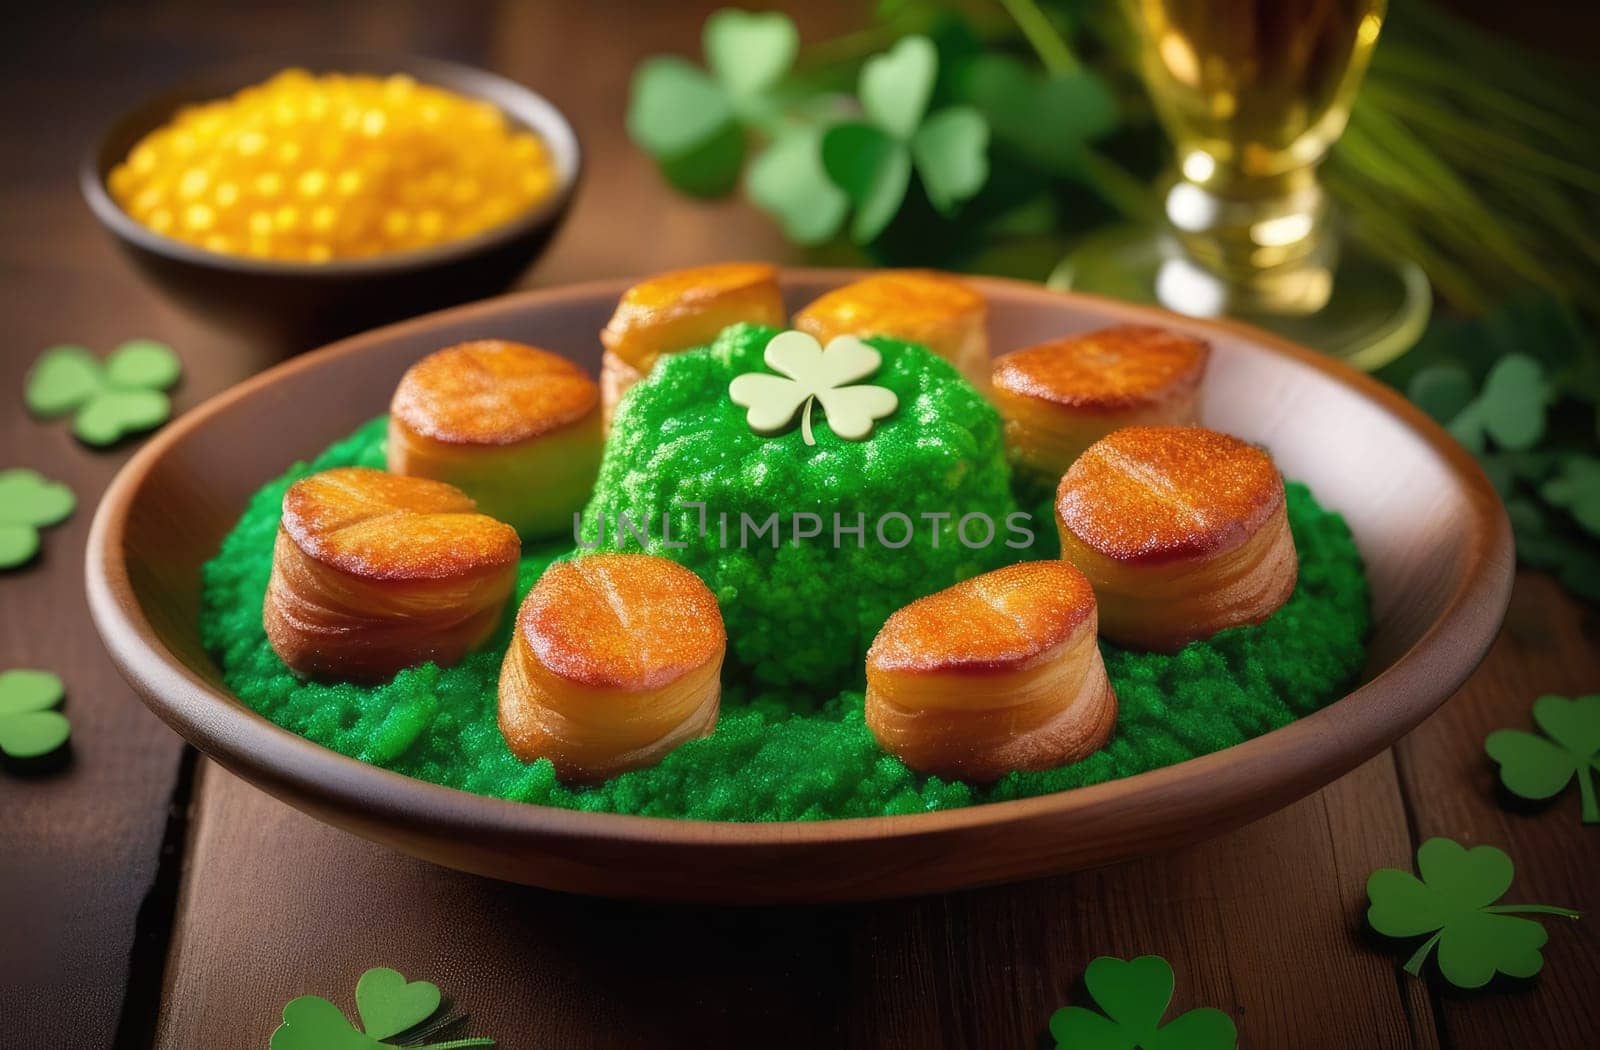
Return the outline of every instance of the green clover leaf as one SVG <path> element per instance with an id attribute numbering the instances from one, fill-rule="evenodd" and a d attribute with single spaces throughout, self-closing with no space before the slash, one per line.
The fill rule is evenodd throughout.
<path id="1" fill-rule="evenodd" d="M 1494 905 L 1514 880 L 1514 867 L 1509 857 L 1496 847 L 1484 846 L 1468 849 L 1447 838 L 1431 838 L 1417 852 L 1418 877 L 1400 869 L 1386 868 L 1374 872 L 1367 881 L 1369 925 L 1380 934 L 1401 939 L 1431 934 L 1405 964 L 1405 971 L 1416 976 L 1435 947 L 1439 973 L 1451 984 L 1468 990 L 1485 986 L 1496 972 L 1523 979 L 1535 975 L 1544 964 L 1540 951 L 1548 936 L 1537 921 L 1515 917 L 1515 913 L 1542 913 L 1577 919 L 1579 912 L 1547 905 Z"/>
<path id="2" fill-rule="evenodd" d="M 753 13 L 735 9 L 722 9 L 712 14 L 704 25 L 702 43 L 708 66 L 737 106 L 758 102 L 783 78 L 794 64 L 799 44 L 798 32 L 791 18 L 779 12 Z"/>
<path id="3" fill-rule="evenodd" d="M 702 45 L 710 73 L 677 56 L 654 56 L 645 60 L 634 73 L 626 125 L 631 138 L 654 157 L 664 176 L 685 193 L 707 197 L 724 195 L 737 185 L 746 152 L 744 125 L 765 123 L 772 109 L 771 92 L 792 66 L 798 49 L 798 34 L 791 19 L 779 13 L 754 14 L 726 8 L 713 14 L 704 25 Z"/>
<path id="4" fill-rule="evenodd" d="M 867 121 L 844 122 L 825 131 L 820 155 L 825 172 L 857 209 L 850 233 L 857 242 L 866 243 L 877 237 L 895 216 L 905 198 L 913 169 L 921 178 L 931 204 L 946 215 L 981 189 L 988 177 L 989 124 L 982 113 L 969 105 L 950 106 L 929 117 L 927 113 L 938 72 L 938 53 L 932 41 L 922 35 L 902 38 L 890 51 L 864 63 L 857 88 Z"/>
<path id="5" fill-rule="evenodd" d="M 367 970 L 358 981 L 356 992 L 357 1009 L 366 1031 L 357 1029 L 338 1007 L 322 996 L 304 995 L 288 1002 L 282 1010 L 282 1024 L 271 1034 L 269 1050 L 382 1050 L 399 1044 L 388 1041 L 391 1037 L 406 1034 L 406 1045 L 418 1050 L 453 1050 L 496 1045 L 492 1039 L 477 1037 L 418 1044 L 415 1040 L 425 1039 L 465 1018 L 442 1018 L 432 1023 L 427 1023 L 439 1010 L 442 998 L 437 986 L 425 981 L 407 982 L 399 972 L 384 966 Z"/>
<path id="6" fill-rule="evenodd" d="M 1151 955 L 1128 960 L 1111 957 L 1094 958 L 1085 971 L 1085 985 L 1104 1014 L 1076 1006 L 1063 1007 L 1050 1018 L 1049 1028 L 1059 1050 L 1233 1050 L 1238 1042 L 1234 1022 L 1222 1011 L 1206 1007 L 1189 1011 L 1163 1026 L 1160 1021 L 1170 1005 L 1175 985 L 1174 971 L 1164 958 Z"/>
<path id="7" fill-rule="evenodd" d="M 35 415 L 48 419 L 75 412 L 73 434 L 90 445 L 103 446 L 113 444 L 124 436 L 149 430 L 168 420 L 172 409 L 166 392 L 181 376 L 181 362 L 169 347 L 151 340 L 141 339 L 123 343 L 102 363 L 81 346 L 58 346 L 43 352 L 28 376 L 24 402 Z"/>
<path id="8" fill-rule="evenodd" d="M 959 92 L 983 114 L 993 131 L 995 139 L 1038 168 L 1051 174 L 1070 175 L 1079 173 L 1088 144 L 1115 129 L 1119 120 L 1118 108 L 1110 89 L 1102 79 L 1083 67 L 1047 77 L 1038 76 L 1014 56 L 985 52 L 966 63 L 959 78 Z"/>
<path id="9" fill-rule="evenodd" d="M 920 35 L 903 38 L 888 52 L 873 57 L 864 64 L 859 77 L 858 92 L 864 110 L 872 123 L 897 140 L 906 141 L 912 136 L 921 122 L 931 99 L 938 71 L 938 51 L 929 38 Z"/>
<path id="10" fill-rule="evenodd" d="M 857 209 L 850 235 L 859 243 L 869 242 L 887 227 L 903 201 L 910 182 L 912 159 L 907 148 L 875 127 L 858 123 L 844 123 L 830 129 L 823 135 L 821 157 L 827 174 Z"/>
<path id="11" fill-rule="evenodd" d="M 777 219 L 789 237 L 802 245 L 821 244 L 836 233 L 849 209 L 849 197 L 829 180 L 821 155 L 823 128 L 803 127 L 780 136 L 753 161 L 747 177 L 747 190 L 755 203 Z"/>
<path id="12" fill-rule="evenodd" d="M 64 521 L 75 510 L 75 496 L 67 486 L 48 480 L 33 470 L 14 468 L 0 472 L 0 571 L 26 564 L 37 552 L 40 545 L 39 528 Z"/>
<path id="13" fill-rule="evenodd" d="M 1510 354 L 1500 359 L 1487 374 L 1480 396 L 1483 429 L 1500 447 L 1516 450 L 1530 449 L 1544 435 L 1546 408 L 1549 394 L 1542 366 L 1534 359 L 1522 354 Z"/>
<path id="14" fill-rule="evenodd" d="M 1579 783 L 1582 819 L 1586 823 L 1600 823 L 1600 805 L 1597 801 L 1594 774 L 1600 767 L 1600 693 L 1569 699 L 1553 695 L 1539 696 L 1532 708 L 1533 719 L 1546 736 L 1515 730 L 1496 730 L 1486 738 L 1485 747 L 1489 756 L 1499 764 L 1502 783 L 1513 793 L 1526 799 L 1541 800 L 1557 796 L 1575 777 Z"/>
<path id="15" fill-rule="evenodd" d="M 1407 397 L 1440 425 L 1449 424 L 1472 402 L 1474 395 L 1472 380 L 1465 368 L 1455 364 L 1440 364 L 1427 367 L 1415 373 L 1407 387 Z"/>
<path id="16" fill-rule="evenodd" d="M 1540 495 L 1551 504 L 1566 509 L 1581 526 L 1592 535 L 1600 536 L 1600 458 L 1576 453 L 1563 461 L 1558 475 L 1547 482 L 1540 488 Z"/>
<path id="17" fill-rule="evenodd" d="M 988 126 L 983 116 L 971 107 L 951 107 L 931 116 L 911 140 L 911 154 L 931 203 L 942 213 L 949 214 L 962 201 L 972 196 L 983 186 L 988 174 L 987 160 Z"/>
<path id="18" fill-rule="evenodd" d="M 62 701 L 64 689 L 60 679 L 49 671 L 14 669 L 0 673 L 0 751 L 10 758 L 24 760 L 42 757 L 58 750 L 70 736 L 70 723 L 66 717 L 54 709 Z"/>

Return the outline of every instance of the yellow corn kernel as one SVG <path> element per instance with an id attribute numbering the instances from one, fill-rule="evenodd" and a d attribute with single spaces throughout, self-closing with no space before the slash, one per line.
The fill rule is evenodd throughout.
<path id="1" fill-rule="evenodd" d="M 227 98 L 185 108 L 135 145 L 106 179 L 111 196 L 136 220 L 155 231 L 217 252 L 314 263 L 416 249 L 472 235 L 515 218 L 554 192 L 558 179 L 543 141 L 510 123 L 497 107 L 402 76 L 313 75 L 303 70 L 287 70 Z"/>

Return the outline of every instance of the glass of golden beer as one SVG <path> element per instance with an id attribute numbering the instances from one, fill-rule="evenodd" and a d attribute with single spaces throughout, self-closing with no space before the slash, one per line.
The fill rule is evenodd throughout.
<path id="1" fill-rule="evenodd" d="M 1175 147 L 1175 170 L 1162 189 L 1163 229 L 1113 232 L 1086 244 L 1057 270 L 1057 284 L 1155 301 L 1182 313 L 1239 318 L 1280 332 L 1366 367 L 1377 367 L 1414 343 L 1427 319 L 1430 297 L 1426 280 L 1414 264 L 1382 256 L 1342 229 L 1317 176 L 1319 166 L 1342 132 L 1383 22 L 1387 0 L 1122 0 L 1136 33 L 1139 64 L 1158 117 Z"/>

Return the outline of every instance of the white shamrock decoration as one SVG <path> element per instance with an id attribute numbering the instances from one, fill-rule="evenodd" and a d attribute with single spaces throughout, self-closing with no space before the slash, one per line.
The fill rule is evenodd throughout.
<path id="1" fill-rule="evenodd" d="M 773 435 L 789 427 L 798 411 L 802 413 L 801 432 L 806 445 L 815 445 L 811 421 L 813 402 L 821 402 L 830 429 L 841 438 L 858 441 L 869 437 L 876 421 L 896 411 L 898 397 L 888 388 L 870 385 L 850 385 L 873 374 L 882 365 L 880 352 L 856 337 L 842 336 L 832 339 L 825 350 L 812 335 L 791 329 L 776 336 L 765 346 L 764 363 L 781 375 L 748 372 L 733 379 L 729 387 L 730 400 L 747 409 L 747 424 L 758 434 Z"/>

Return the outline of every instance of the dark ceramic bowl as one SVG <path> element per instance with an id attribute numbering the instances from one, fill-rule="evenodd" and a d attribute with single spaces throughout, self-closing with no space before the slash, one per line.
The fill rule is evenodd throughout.
<path id="1" fill-rule="evenodd" d="M 564 219 L 581 171 L 580 149 L 575 133 L 563 115 L 543 97 L 510 80 L 462 65 L 422 58 L 329 55 L 303 60 L 262 60 L 239 64 L 148 100 L 118 119 L 85 157 L 80 174 L 81 189 L 93 213 L 145 276 L 172 297 L 211 321 L 289 353 L 380 324 L 492 295 L 506 289 L 543 250 Z M 400 74 L 496 105 L 512 122 L 537 134 L 547 144 L 557 171 L 558 187 L 548 199 L 518 218 L 473 237 L 425 249 L 363 259 L 312 264 L 260 260 L 217 253 L 155 233 L 124 212 L 105 187 L 109 172 L 145 134 L 166 122 L 183 105 L 225 97 L 292 65 L 320 72 Z"/>
<path id="2" fill-rule="evenodd" d="M 549 347 L 595 370 L 601 357 L 597 335 L 628 282 L 618 280 L 505 297 L 378 330 L 277 367 L 218 396 L 156 434 L 125 467 L 101 501 L 90 536 L 86 570 L 90 610 L 112 657 L 149 707 L 203 752 L 249 782 L 329 823 L 441 864 L 506 879 L 576 892 L 731 903 L 867 898 L 925 893 L 1100 865 L 1202 839 L 1288 805 L 1382 751 L 1439 707 L 1475 668 L 1499 629 L 1514 569 L 1511 533 L 1495 491 L 1468 453 L 1403 397 L 1350 368 L 1261 332 L 1008 281 L 974 280 L 991 305 L 990 340 L 996 353 L 1121 321 L 1163 325 L 1210 339 L 1214 351 L 1203 392 L 1203 416 L 1211 425 L 1268 447 L 1285 473 L 1308 482 L 1321 502 L 1346 516 L 1365 561 L 1373 598 L 1373 631 L 1363 678 L 1345 697 L 1285 727 L 1222 751 L 1126 778 L 1039 797 L 926 814 L 798 823 L 734 824 L 569 811 L 472 795 L 360 763 L 274 725 L 233 698 L 199 640 L 201 572 L 258 487 L 384 410 L 404 369 L 434 349 L 473 338 L 506 338 Z M 785 301 L 793 309 L 860 274 L 814 270 L 784 274 Z"/>

